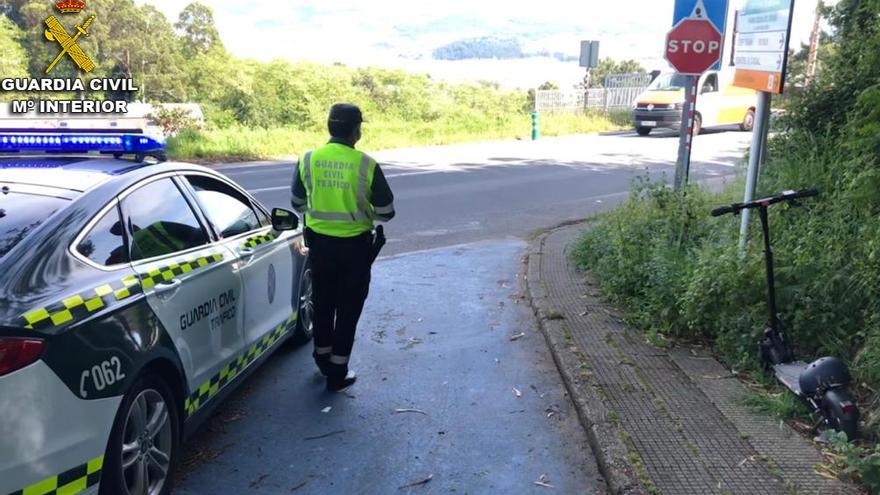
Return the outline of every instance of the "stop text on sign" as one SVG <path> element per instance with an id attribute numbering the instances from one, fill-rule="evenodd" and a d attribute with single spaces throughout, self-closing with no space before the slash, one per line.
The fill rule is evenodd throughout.
<path id="1" fill-rule="evenodd" d="M 668 40 L 667 53 L 679 53 L 679 49 L 684 54 L 692 53 L 699 54 L 707 53 L 710 54 L 720 51 L 721 46 L 720 42 L 716 41 L 690 40 Z"/>

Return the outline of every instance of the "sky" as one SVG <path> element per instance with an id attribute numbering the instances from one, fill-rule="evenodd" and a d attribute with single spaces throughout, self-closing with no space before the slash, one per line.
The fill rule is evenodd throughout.
<path id="1" fill-rule="evenodd" d="M 377 65 L 430 73 L 435 77 L 451 80 L 494 80 L 507 87 L 533 87 L 546 80 L 576 84 L 584 75 L 576 62 L 564 63 L 548 59 L 449 62 L 431 60 L 431 50 L 456 40 L 486 36 L 518 39 L 526 51 L 550 51 L 578 55 L 580 39 L 600 39 L 600 56 L 618 59 L 637 59 L 647 70 L 668 68 L 662 57 L 664 38 L 671 25 L 674 0 L 542 0 L 538 1 L 506 0 L 447 0 L 436 2 L 421 2 L 386 0 L 250 0 L 246 2 L 202 2 L 212 7 L 221 37 L 226 48 L 239 57 L 269 60 L 279 58 L 293 61 L 308 60 L 328 63 L 339 62 L 349 66 Z M 817 0 L 796 0 L 793 24 L 792 47 L 808 40 Z M 173 22 L 190 0 L 137 0 L 157 6 Z M 734 7 L 743 0 L 729 0 Z"/>

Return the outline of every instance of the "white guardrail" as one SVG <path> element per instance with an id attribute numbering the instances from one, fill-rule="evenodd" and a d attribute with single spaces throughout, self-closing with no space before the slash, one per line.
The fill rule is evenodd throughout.
<path id="1" fill-rule="evenodd" d="M 553 112 L 577 112 L 587 110 L 607 110 L 630 109 L 634 101 L 647 87 L 651 80 L 649 74 L 611 74 L 606 76 L 603 88 L 590 88 L 588 92 L 581 88 L 568 89 L 536 90 L 535 109 L 536 113 Z M 588 101 L 584 104 L 587 97 Z"/>

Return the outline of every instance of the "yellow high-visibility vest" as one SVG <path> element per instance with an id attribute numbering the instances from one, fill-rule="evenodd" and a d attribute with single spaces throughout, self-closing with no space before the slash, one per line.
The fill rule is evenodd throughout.
<path id="1" fill-rule="evenodd" d="M 364 153 L 343 144 L 330 143 L 322 147 L 306 153 L 300 161 L 300 176 L 307 192 L 306 225 L 315 232 L 326 235 L 338 237 L 354 237 L 373 228 L 374 210 L 370 202 L 370 195 L 377 162 Z"/>

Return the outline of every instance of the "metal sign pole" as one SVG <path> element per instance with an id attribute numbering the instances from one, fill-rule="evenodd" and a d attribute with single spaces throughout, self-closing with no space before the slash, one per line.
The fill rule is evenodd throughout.
<path id="1" fill-rule="evenodd" d="M 697 97 L 698 93 L 699 76 L 691 76 L 692 81 L 690 97 L 691 99 L 691 108 L 689 114 L 688 142 L 687 145 L 687 156 L 684 168 L 684 185 L 686 186 L 689 180 L 689 173 L 691 161 L 691 154 L 693 146 L 694 130 L 695 132 L 694 125 L 695 121 Z"/>
<path id="2" fill-rule="evenodd" d="M 690 75 L 686 76 L 685 99 L 682 114 L 682 121 L 680 131 L 679 149 L 674 182 L 674 187 L 676 191 L 682 190 L 687 181 L 687 176 L 689 168 L 691 140 L 692 140 L 694 106 L 696 94 L 695 89 L 699 77 Z"/>
<path id="3" fill-rule="evenodd" d="M 769 121 L 771 101 L 771 93 L 765 92 L 759 92 L 755 120 L 755 126 L 753 131 L 745 191 L 743 202 L 753 201 L 756 188 L 759 168 L 763 157 L 763 151 L 769 126 Z M 744 254 L 748 237 L 749 209 L 744 209 L 742 213 L 739 247 L 740 253 Z"/>

